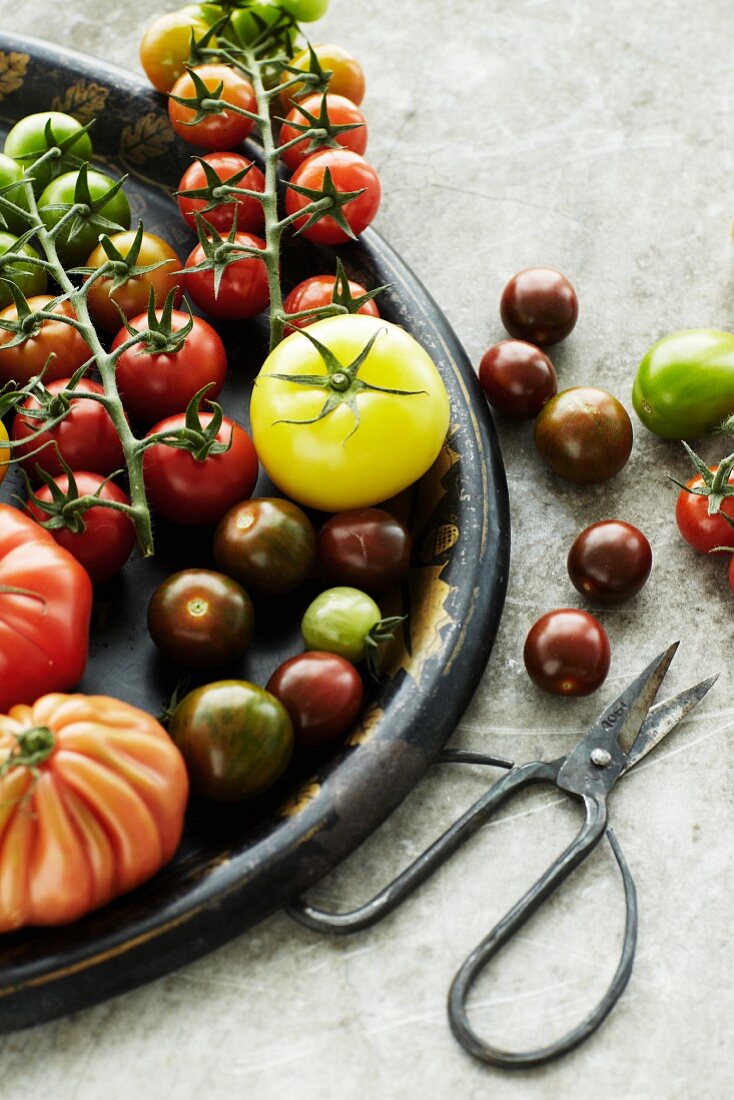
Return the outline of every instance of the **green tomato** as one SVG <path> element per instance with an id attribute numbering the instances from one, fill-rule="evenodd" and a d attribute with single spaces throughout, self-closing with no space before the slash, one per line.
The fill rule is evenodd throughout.
<path id="1" fill-rule="evenodd" d="M 349 587 L 335 587 L 320 594 L 308 607 L 302 621 L 301 629 L 307 649 L 335 653 L 355 663 L 365 658 L 367 639 L 373 629 L 382 619 L 380 608 L 372 598 L 360 590 Z"/>
<path id="2" fill-rule="evenodd" d="M 0 189 L 23 180 L 23 168 L 19 163 L 3 153 L 0 153 Z M 20 217 L 9 211 L 0 209 L 0 214 L 11 231 L 19 234 L 28 228 L 28 224 Z M 4 193 L 4 197 L 23 209 L 28 210 L 28 203 L 24 186 L 19 186 L 12 190 Z"/>
<path id="3" fill-rule="evenodd" d="M 688 439 L 703 435 L 718 427 L 726 418 L 734 413 L 734 334 L 710 329 L 693 329 L 670 334 L 653 345 L 641 361 L 633 387 L 633 403 L 638 416 L 648 429 L 661 437 L 674 439 Z"/>
<path id="4" fill-rule="evenodd" d="M 51 147 L 46 136 L 46 126 L 49 121 L 55 141 L 62 141 L 82 129 L 81 123 L 69 115 L 54 110 L 26 116 L 14 125 L 7 136 L 4 149 L 6 155 L 20 162 L 25 169 L 31 168 L 33 162 Z M 84 132 L 70 145 L 59 159 L 46 161 L 30 173 L 34 177 L 33 190 L 37 196 L 45 189 L 53 178 L 67 171 L 78 161 L 89 161 L 92 156 L 92 144 L 88 134 Z"/>
<path id="5" fill-rule="evenodd" d="M 211 26 L 220 20 L 225 17 L 226 11 L 221 5 L 206 3 L 195 4 L 191 3 L 178 10 L 177 14 L 184 14 L 200 21 L 208 26 Z"/>
<path id="6" fill-rule="evenodd" d="M 239 8 L 232 11 L 230 22 L 235 38 L 244 46 L 251 44 L 264 33 L 262 22 L 268 27 L 275 25 L 282 16 L 285 5 L 272 4 L 265 1 L 251 4 L 246 8 Z M 289 37 L 292 43 L 298 38 L 297 28 L 290 28 Z"/>
<path id="7" fill-rule="evenodd" d="M 80 214 L 79 219 L 81 224 L 75 228 L 73 222 L 63 228 L 55 240 L 57 250 L 62 263 L 68 267 L 83 264 L 97 244 L 101 232 L 114 232 L 99 225 L 93 215 Z M 59 221 L 74 202 L 79 171 L 66 173 L 51 182 L 39 198 L 39 214 L 49 230 Z M 111 199 L 103 204 L 97 213 L 103 218 L 116 224 L 120 230 L 129 229 L 131 217 L 129 204 L 123 190 L 119 190 Z M 113 185 L 115 180 L 100 172 L 89 169 L 87 176 L 89 192 L 93 201 L 99 200 Z"/>
<path id="8" fill-rule="evenodd" d="M 280 0 L 281 6 L 297 20 L 303 22 L 312 22 L 322 18 L 329 6 L 329 0 Z"/>
<path id="9" fill-rule="evenodd" d="M 0 231 L 0 278 L 16 284 L 26 297 L 44 294 L 47 287 L 47 275 L 44 269 L 30 262 L 26 263 L 21 261 L 13 262 L 6 265 L 2 265 L 2 254 L 17 251 L 17 237 L 10 233 Z M 13 302 L 12 293 L 5 283 L 0 282 L 0 308 L 4 308 Z M 27 243 L 21 247 L 20 252 L 32 258 L 38 259 L 38 252 Z"/>

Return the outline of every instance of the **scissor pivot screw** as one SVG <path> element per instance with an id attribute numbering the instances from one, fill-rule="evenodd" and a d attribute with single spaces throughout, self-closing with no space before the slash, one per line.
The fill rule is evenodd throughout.
<path id="1" fill-rule="evenodd" d="M 592 763 L 596 766 L 601 767 L 606 767 L 611 763 L 612 757 L 608 750 L 598 747 L 592 750 L 590 758 Z"/>

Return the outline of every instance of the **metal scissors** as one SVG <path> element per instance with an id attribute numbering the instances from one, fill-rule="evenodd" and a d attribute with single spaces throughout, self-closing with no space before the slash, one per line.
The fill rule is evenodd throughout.
<path id="1" fill-rule="evenodd" d="M 506 775 L 489 788 L 452 826 L 405 870 L 366 904 L 348 913 L 325 913 L 299 898 L 287 911 L 300 923 L 319 932 L 346 934 L 370 927 L 396 908 L 492 816 L 493 812 L 513 794 L 532 783 L 550 783 L 585 804 L 585 820 L 573 841 L 465 960 L 452 982 L 448 1000 L 449 1022 L 454 1035 L 469 1053 L 486 1063 L 501 1067 L 528 1068 L 550 1061 L 578 1046 L 599 1027 L 620 997 L 630 977 L 637 939 L 637 906 L 635 886 L 617 840 L 608 824 L 607 799 L 616 781 L 641 761 L 704 697 L 718 677 L 713 676 L 654 706 L 653 702 L 678 647 L 677 641 L 656 658 L 601 714 L 570 753 L 549 762 L 537 761 L 515 766 L 512 762 L 467 750 L 443 751 L 438 762 L 492 765 L 509 769 Z M 581 1023 L 552 1044 L 524 1052 L 501 1050 L 478 1036 L 470 1024 L 466 1007 L 467 996 L 479 973 L 534 913 L 594 849 L 606 832 L 622 877 L 626 904 L 625 931 L 621 956 L 614 976 L 603 998 Z"/>

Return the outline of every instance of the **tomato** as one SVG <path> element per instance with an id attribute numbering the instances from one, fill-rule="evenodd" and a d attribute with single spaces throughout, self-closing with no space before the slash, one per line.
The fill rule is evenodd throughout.
<path id="1" fill-rule="evenodd" d="M 195 212 L 202 213 L 208 223 L 221 233 L 231 230 L 236 213 L 238 230 L 256 232 L 262 228 L 264 217 L 262 202 L 248 195 L 226 196 L 212 209 L 206 209 L 210 202 L 205 198 L 187 197 L 180 192 L 202 189 L 207 187 L 206 171 L 202 163 L 209 166 L 221 182 L 245 190 L 264 192 L 265 180 L 262 172 L 250 159 L 233 152 L 216 152 L 193 161 L 180 180 L 177 199 L 182 216 L 192 229 L 196 229 Z M 247 172 L 237 184 L 231 184 L 231 178 L 243 172 Z"/>
<path id="2" fill-rule="evenodd" d="M 78 532 L 62 527 L 51 531 L 54 539 L 80 562 L 88 572 L 93 584 L 100 584 L 118 573 L 129 557 L 135 544 L 135 528 L 130 516 L 116 509 L 99 505 L 90 507 L 83 515 L 84 530 Z M 97 474 L 74 471 L 74 477 L 80 495 L 97 495 L 103 499 L 126 505 L 130 504 L 129 498 L 120 487 Z M 27 511 L 41 523 L 48 518 L 47 513 L 32 500 L 26 502 Z M 45 483 L 35 492 L 40 501 L 51 502 L 53 493 Z M 62 492 L 66 493 L 69 487 L 69 477 L 60 475 L 53 479 Z"/>
<path id="3" fill-rule="evenodd" d="M 313 528 L 307 516 L 292 502 L 275 498 L 259 498 L 238 503 L 222 517 L 215 532 L 213 548 L 214 558 L 218 568 L 253 592 L 280 596 L 298 587 L 311 575 L 316 558 L 316 540 Z"/>
<path id="4" fill-rule="evenodd" d="M 148 606 L 147 625 L 153 642 L 168 660 L 194 668 L 211 669 L 241 658 L 250 645 L 254 624 L 254 612 L 251 600 L 242 587 L 233 580 L 213 571 L 202 569 L 188 569 L 170 576 L 155 589 Z"/>
<path id="5" fill-rule="evenodd" d="M 569 552 L 567 564 L 570 579 L 579 592 L 602 605 L 618 605 L 636 596 L 649 578 L 652 566 L 652 550 L 646 536 L 635 526 L 619 520 L 604 520 L 587 527 L 575 539 Z"/>
<path id="6" fill-rule="evenodd" d="M 557 391 L 557 375 L 551 360 L 537 347 L 520 340 L 505 340 L 488 349 L 482 358 L 479 371 L 480 382 L 489 403 L 503 414 L 519 419 L 534 419 L 544 405 Z"/>
<path id="7" fill-rule="evenodd" d="M 4 479 L 7 473 L 9 460 L 11 456 L 9 448 L 4 445 L 8 440 L 8 434 L 4 424 L 1 420 L 0 422 L 0 483 Z"/>
<path id="8" fill-rule="evenodd" d="M 319 193 L 324 186 L 325 175 L 328 168 L 333 185 L 338 193 L 363 192 L 340 208 L 340 212 L 350 227 L 352 235 L 357 236 L 372 222 L 379 208 L 381 197 L 381 187 L 378 173 L 365 159 L 348 149 L 325 149 L 310 156 L 296 169 L 289 182 L 285 199 L 286 213 L 291 216 L 319 197 L 300 194 L 291 188 L 297 186 Z M 333 245 L 347 242 L 351 237 L 330 214 L 326 214 L 306 229 L 307 217 L 296 219 L 293 224 L 303 237 L 315 243 Z"/>
<path id="9" fill-rule="evenodd" d="M 317 543 L 320 562 L 329 579 L 339 584 L 353 586 L 371 592 L 382 592 L 405 580 L 409 570 L 412 545 L 412 538 L 407 528 L 389 513 L 380 509 L 370 508 L 344 512 L 331 517 L 320 530 Z"/>
<path id="10" fill-rule="evenodd" d="M 565 276 L 551 268 L 537 267 L 520 271 L 509 281 L 502 293 L 500 308 L 502 322 L 513 337 L 543 346 L 555 344 L 566 338 L 574 328 L 578 315 L 578 299 L 572 284 Z"/>
<path id="11" fill-rule="evenodd" d="M 672 333 L 656 342 L 647 352 L 640 363 L 633 387 L 633 404 L 638 416 L 649 430 L 664 438 L 687 439 L 704 435 L 716 429 L 734 413 L 734 333 L 708 329 L 695 329 Z"/>
<path id="12" fill-rule="evenodd" d="M 283 308 L 286 314 L 293 314 L 306 310 L 327 306 L 333 303 L 338 277 L 329 275 L 318 275 L 306 279 L 293 288 L 284 301 Z M 378 317 L 379 311 L 374 299 L 370 299 L 358 308 L 358 313 Z M 349 293 L 356 299 L 368 292 L 365 287 L 354 281 L 348 280 Z M 315 323 L 316 318 L 304 317 L 287 322 L 291 328 L 304 328 Z"/>
<path id="13" fill-rule="evenodd" d="M 146 30 L 140 43 L 140 62 L 147 76 L 158 92 L 168 93 L 185 70 L 185 66 L 190 56 L 190 46 L 192 29 L 196 41 L 200 40 L 208 30 L 207 23 L 197 14 L 183 10 L 165 14 L 155 19 Z M 209 40 L 210 48 L 215 48 L 217 44 L 215 38 Z"/>
<path id="14" fill-rule="evenodd" d="M 322 650 L 339 655 L 352 662 L 362 661 L 367 654 L 371 632 L 382 622 L 382 615 L 378 606 L 370 596 L 352 587 L 341 586 L 329 589 L 321 593 L 309 606 L 304 615 L 301 626 L 304 641 L 308 650 Z"/>
<path id="15" fill-rule="evenodd" d="M 367 146 L 368 132 L 365 117 L 359 108 L 351 101 L 342 95 L 315 93 L 298 102 L 288 113 L 279 133 L 279 144 L 284 145 L 296 138 L 302 131 L 294 127 L 293 123 L 303 126 L 315 125 L 310 118 L 320 120 L 324 106 L 324 101 L 329 122 L 335 126 L 350 125 L 359 127 L 338 133 L 334 140 L 342 147 L 350 149 L 358 154 L 364 154 Z M 319 145 L 314 143 L 311 138 L 305 137 L 301 141 L 284 150 L 281 155 L 281 159 L 288 168 L 295 170 L 306 158 L 319 149 Z"/>
<path id="16" fill-rule="evenodd" d="M 27 925 L 64 925 L 143 883 L 173 856 L 181 836 L 189 783 L 181 756 L 159 723 L 148 714 L 121 701 L 104 696 L 46 694 L 31 706 L 17 705 L 0 718 L 0 754 L 4 758 L 0 788 L 2 843 L 0 854 L 0 932 Z"/>
<path id="17" fill-rule="evenodd" d="M 267 691 L 246 681 L 222 680 L 191 691 L 178 705 L 169 723 L 169 733 L 183 754 L 189 774 L 192 792 L 198 796 L 220 802 L 233 802 L 257 796 L 269 788 L 281 777 L 291 758 L 293 747 L 293 731 L 291 721 L 284 706 Z"/>
<path id="18" fill-rule="evenodd" d="M 55 239 L 56 248 L 60 261 L 67 267 L 83 264 L 98 242 L 100 231 L 107 232 L 95 219 L 94 212 L 87 215 L 80 214 L 76 220 L 80 223 L 75 227 L 73 222 L 62 229 Z M 40 215 L 47 229 L 51 230 L 62 218 L 77 198 L 78 171 L 70 171 L 56 178 L 45 188 L 38 201 Z M 130 227 L 130 207 L 124 192 L 121 188 L 98 208 L 99 217 L 125 230 Z M 102 199 L 116 181 L 103 173 L 89 169 L 86 174 L 89 194 L 94 204 Z"/>
<path id="19" fill-rule="evenodd" d="M 109 332 L 116 332 L 120 326 L 120 311 L 129 319 L 147 310 L 151 287 L 154 292 L 156 306 L 162 306 L 171 290 L 175 292 L 173 301 L 174 307 L 179 305 L 183 292 L 181 285 L 182 277 L 177 273 L 181 267 L 180 258 L 167 242 L 150 233 L 143 233 L 140 245 L 140 249 L 134 264 L 143 267 L 160 263 L 154 270 L 127 279 L 125 283 L 113 290 L 114 272 L 108 277 L 96 278 L 88 291 L 87 302 L 91 317 L 95 324 Z M 123 258 L 127 257 L 138 236 L 135 232 L 129 231 L 110 235 L 110 242 Z M 101 243 L 88 256 L 85 266 L 97 270 L 111 260 Z"/>
<path id="20" fill-rule="evenodd" d="M 358 106 L 362 102 L 365 92 L 365 79 L 363 69 L 359 63 L 350 53 L 340 46 L 331 44 L 315 44 L 313 48 L 322 70 L 331 72 L 328 89 L 329 93 L 343 96 Z M 298 83 L 281 91 L 281 100 L 286 107 L 290 107 L 292 99 L 297 99 L 306 89 L 306 83 Z M 304 49 L 293 58 L 289 65 L 306 72 L 310 71 L 311 60 L 309 49 Z M 281 78 L 281 84 L 293 78 L 294 73 L 284 72 Z"/>
<path id="21" fill-rule="evenodd" d="M 8 157 L 20 162 L 23 168 L 29 169 L 39 157 L 51 147 L 46 134 L 46 127 L 49 122 L 55 142 L 65 142 L 72 139 L 59 158 L 46 161 L 32 170 L 33 188 L 36 195 L 40 195 L 54 177 L 67 171 L 80 161 L 90 161 L 92 156 L 92 144 L 88 132 L 82 132 L 82 125 L 70 115 L 55 111 L 45 111 L 23 117 L 9 131 L 5 141 L 4 152 Z M 12 201 L 18 202 L 15 192 L 11 196 Z M 20 206 L 25 206 L 25 202 L 19 202 Z"/>
<path id="22" fill-rule="evenodd" d="M 0 711 L 22 703 L 30 703 L 46 692 L 72 689 L 82 676 L 86 664 L 92 601 L 92 587 L 89 576 L 73 556 L 55 542 L 51 534 L 22 512 L 6 504 L 0 504 Z"/>
<path id="23" fill-rule="evenodd" d="M 18 238 L 13 234 L 0 231 L 0 278 L 14 283 L 26 297 L 43 294 L 47 286 L 47 275 L 43 269 L 32 262 L 18 261 L 3 265 L 1 261 L 3 253 L 19 251 L 32 259 L 38 259 L 38 252 L 29 243 L 23 244 L 18 251 L 17 244 Z M 0 281 L 0 309 L 14 302 L 11 291 L 4 283 Z"/>
<path id="24" fill-rule="evenodd" d="M 178 78 L 171 91 L 168 106 L 169 117 L 175 131 L 186 142 L 210 150 L 227 150 L 241 143 L 253 129 L 254 121 L 246 116 L 227 109 L 207 114 L 199 121 L 194 121 L 198 113 L 197 109 L 176 102 L 176 97 L 188 99 L 197 98 L 197 90 L 190 72 L 186 72 Z M 233 106 L 253 113 L 257 112 L 257 103 L 252 84 L 242 75 L 229 66 L 221 64 L 203 64 L 193 70 L 211 94 L 222 86 L 216 97 Z"/>
<path id="25" fill-rule="evenodd" d="M 331 743 L 343 736 L 358 716 L 363 701 L 363 686 L 359 674 L 349 661 L 333 653 L 314 651 L 298 655 L 280 665 L 267 682 L 267 690 L 280 700 L 290 715 L 296 744 L 305 747 L 317 747 Z"/>
<path id="26" fill-rule="evenodd" d="M 280 6 L 297 20 L 301 22 L 311 22 L 322 18 L 329 6 L 329 0 L 280 0 Z"/>
<path id="27" fill-rule="evenodd" d="M 183 277 L 186 292 L 201 309 L 217 318 L 238 320 L 255 316 L 268 306 L 269 298 L 268 278 L 266 265 L 260 257 L 245 255 L 227 265 L 218 288 L 215 294 L 213 270 L 195 271 L 186 270 Z M 233 243 L 247 247 L 265 248 L 265 241 L 253 234 L 236 232 Z M 205 252 L 200 243 L 192 251 L 186 261 L 186 269 L 194 267 L 205 260 Z"/>
<path id="28" fill-rule="evenodd" d="M 207 382 L 212 384 L 206 395 L 212 399 L 218 395 L 225 381 L 227 365 L 225 346 L 217 333 L 204 319 L 193 317 L 193 326 L 179 351 L 157 353 L 142 342 L 121 353 L 116 364 L 116 376 L 123 404 L 129 415 L 147 424 L 185 411 L 192 398 Z M 189 314 L 174 310 L 171 315 L 171 327 L 175 333 L 189 323 Z M 148 330 L 147 312 L 130 319 L 130 327 L 137 331 Z M 130 338 L 127 328 L 121 328 L 115 338 L 110 349 L 115 350 Z M 156 310 L 156 317 L 160 320 L 163 310 Z"/>
<path id="29" fill-rule="evenodd" d="M 64 473 L 59 454 L 72 470 L 83 470 L 107 476 L 125 466 L 121 442 L 109 414 L 102 404 L 93 399 L 86 399 L 82 397 L 57 399 L 69 384 L 71 379 L 63 379 L 49 383 L 46 389 L 50 399 L 46 409 L 47 417 L 55 418 L 67 407 L 69 411 L 56 425 L 31 438 L 43 425 L 44 421 L 23 415 L 24 410 L 40 410 L 43 406 L 36 396 L 28 396 L 18 410 L 12 426 L 12 439 L 19 444 L 14 451 L 29 476 L 34 476 L 36 466 L 53 475 Z M 76 382 L 75 391 L 100 395 L 105 392 L 101 385 L 85 377 Z"/>
<path id="30" fill-rule="evenodd" d="M 0 189 L 9 188 L 4 193 L 4 197 L 24 210 L 28 210 L 28 202 L 23 184 L 10 190 L 11 184 L 20 182 L 23 178 L 23 167 L 16 161 L 5 153 L 0 153 Z M 22 216 L 15 214 L 10 210 L 4 208 L 1 213 L 7 224 L 9 230 L 14 233 L 20 234 L 28 228 L 28 224 Z"/>
<path id="31" fill-rule="evenodd" d="M 721 513 L 734 520 L 734 497 L 725 498 L 719 512 L 712 515 L 708 514 L 708 496 L 681 490 L 678 496 L 675 514 L 677 526 L 683 538 L 698 551 L 708 553 L 719 547 L 734 547 L 734 526 L 730 525 Z M 703 488 L 704 482 L 702 476 L 698 475 L 687 482 L 687 487 L 694 490 Z M 734 471 L 729 475 L 728 484 L 734 484 Z M 711 472 L 716 472 L 717 467 L 711 467 Z"/>
<path id="32" fill-rule="evenodd" d="M 524 660 L 527 672 L 537 686 L 553 695 L 580 696 L 590 694 L 604 682 L 610 666 L 611 654 L 608 637 L 599 621 L 585 611 L 568 608 L 552 611 L 542 616 L 529 631 L 524 645 Z"/>
<path id="33" fill-rule="evenodd" d="M 215 440 L 221 444 L 232 444 L 227 451 L 211 454 L 199 462 L 189 451 L 159 443 L 150 446 L 144 456 L 144 475 L 149 502 L 165 519 L 186 526 L 204 526 L 216 523 L 233 504 L 250 496 L 257 480 L 258 462 L 256 451 L 246 431 L 232 420 L 224 418 Z M 182 430 L 186 424 L 185 413 L 163 419 L 151 429 L 148 436 L 164 431 Z M 213 413 L 200 413 L 200 420 L 204 430 L 212 422 Z"/>
<path id="34" fill-rule="evenodd" d="M 307 329 L 291 334 L 271 352 L 257 377 L 251 400 L 251 422 L 256 449 L 268 474 L 284 493 L 301 503 L 329 512 L 369 506 L 388 499 L 416 481 L 431 465 L 441 450 L 449 424 L 449 403 L 444 384 L 430 357 L 405 330 L 388 322 L 368 316 L 350 315 L 323 319 Z M 320 349 L 313 346 L 307 334 L 312 334 L 336 359 L 339 368 L 328 368 Z M 285 381 L 277 375 L 325 378 L 323 385 Z M 327 415 L 319 416 L 328 401 L 335 405 Z M 372 340 L 366 359 L 357 362 Z M 374 388 L 360 389 L 363 382 Z"/>
<path id="35" fill-rule="evenodd" d="M 591 387 L 574 387 L 563 391 L 552 398 L 544 405 L 535 422 L 534 437 L 538 451 L 554 474 L 577 484 L 589 485 L 602 483 L 616 475 L 626 463 L 631 452 L 633 439 L 631 421 L 625 409 L 617 399 L 607 391 Z"/>
<path id="36" fill-rule="evenodd" d="M 217 4 L 209 3 L 190 3 L 181 8 L 177 9 L 177 13 L 191 15 L 205 23 L 208 26 L 212 26 L 226 15 L 225 7 Z"/>
<path id="37" fill-rule="evenodd" d="M 7 347 L 13 337 L 13 332 L 0 329 L 0 386 L 12 381 L 22 387 L 33 377 L 43 373 L 44 382 L 70 377 L 80 366 L 91 358 L 92 352 L 76 328 L 62 321 L 40 320 L 28 324 L 26 337 L 22 343 Z M 47 310 L 60 316 L 74 317 L 73 309 L 67 299 L 59 302 L 47 295 L 31 296 L 27 303 L 32 311 Z M 0 321 L 18 322 L 17 308 L 13 304 L 0 311 Z M 49 356 L 53 357 L 45 367 Z"/>
<path id="38" fill-rule="evenodd" d="M 258 40 L 263 43 L 266 30 L 275 27 L 279 38 L 287 37 L 292 44 L 298 36 L 296 28 L 293 27 L 291 21 L 283 18 L 283 6 L 269 0 L 259 0 L 259 2 L 248 3 L 247 7 L 231 9 L 230 22 L 235 39 L 246 46 Z"/>

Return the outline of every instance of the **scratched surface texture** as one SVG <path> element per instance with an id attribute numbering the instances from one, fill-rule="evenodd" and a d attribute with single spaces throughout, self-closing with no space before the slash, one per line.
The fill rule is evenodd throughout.
<path id="1" fill-rule="evenodd" d="M 58 1022 L 0 1039 L 4 1100 L 51 1095 L 57 1100 L 189 1099 L 412 1100 L 419 1097 L 568 1098 L 721 1098 L 730 1092 L 734 971 L 731 930 L 734 817 L 732 606 L 721 562 L 697 559 L 679 540 L 671 519 L 674 495 L 663 474 L 686 475 L 678 450 L 637 431 L 632 461 L 613 484 L 572 491 L 539 468 L 528 429 L 500 426 L 510 485 L 514 549 L 508 601 L 489 673 L 452 742 L 522 759 L 565 752 L 604 701 L 674 637 L 684 641 L 669 681 L 676 689 L 719 668 L 723 677 L 698 714 L 614 793 L 611 814 L 638 886 L 641 915 L 638 955 L 630 986 L 610 1020 L 591 1042 L 556 1066 L 517 1076 L 490 1071 L 471 1061 L 452 1041 L 445 1017 L 445 993 L 458 963 L 573 833 L 576 815 L 551 792 L 529 796 L 483 830 L 441 874 L 381 927 L 350 940 L 326 942 L 276 916 L 215 954 L 134 993 Z M 627 404 L 636 361 L 654 338 L 677 327 L 734 325 L 731 224 L 734 213 L 734 72 L 731 65 L 734 13 L 727 0 L 663 0 L 654 6 L 633 0 L 455 0 L 334 2 L 314 38 L 341 42 L 360 56 L 369 75 L 370 155 L 386 188 L 378 226 L 434 292 L 474 360 L 502 334 L 496 311 L 500 290 L 514 270 L 541 262 L 560 267 L 577 285 L 582 309 L 576 332 L 555 357 L 563 385 L 587 382 L 609 387 Z M 609 851 L 602 848 L 503 957 L 473 998 L 475 1018 L 498 1042 L 526 1046 L 559 1035 L 594 1003 L 613 971 L 623 926 L 620 887 Z M 557 703 L 530 687 L 521 665 L 522 638 L 545 609 L 581 603 L 565 574 L 564 558 L 573 536 L 588 523 L 614 514 L 642 526 L 652 541 L 656 562 L 649 586 L 629 608 L 600 614 L 614 647 L 611 676 L 596 699 Z M 446 768 L 426 779 L 383 830 L 319 891 L 320 900 L 339 904 L 365 897 L 481 793 L 487 776 Z M 148 3 L 67 0 L 62 20 L 52 0 L 0 1 L 3 26 L 41 35 L 134 68 L 140 27 L 152 12 Z"/>

